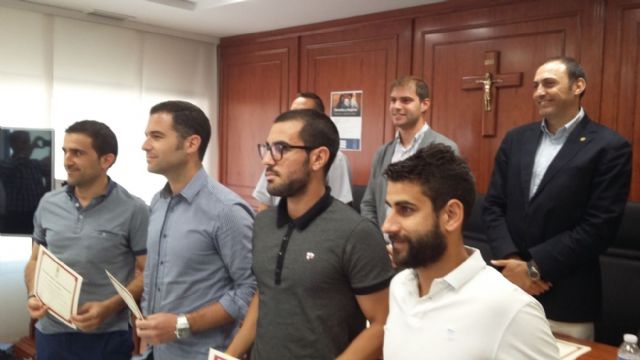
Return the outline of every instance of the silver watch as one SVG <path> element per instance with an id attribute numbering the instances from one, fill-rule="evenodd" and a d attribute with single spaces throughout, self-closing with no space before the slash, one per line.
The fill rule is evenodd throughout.
<path id="1" fill-rule="evenodd" d="M 177 318 L 175 334 L 177 339 L 182 339 L 188 337 L 191 333 L 189 323 L 185 314 L 179 314 Z"/>
<path id="2" fill-rule="evenodd" d="M 538 268 L 536 264 L 533 260 L 531 260 L 527 262 L 528 274 L 531 280 L 532 280 L 536 281 L 541 279 L 541 276 Z"/>

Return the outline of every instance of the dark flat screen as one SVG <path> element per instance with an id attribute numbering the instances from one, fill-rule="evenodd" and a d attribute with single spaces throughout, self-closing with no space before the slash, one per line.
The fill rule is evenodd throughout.
<path id="1" fill-rule="evenodd" d="M 0 128 L 0 233 L 15 235 L 31 235 L 33 231 L 33 216 L 41 197 L 48 191 L 52 189 L 53 153 L 52 143 L 54 138 L 52 130 L 38 129 Z"/>

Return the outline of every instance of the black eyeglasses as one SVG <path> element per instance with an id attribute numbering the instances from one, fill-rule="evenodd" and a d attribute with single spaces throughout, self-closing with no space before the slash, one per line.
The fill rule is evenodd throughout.
<path id="1" fill-rule="evenodd" d="M 308 151 L 315 149 L 313 147 L 300 145 L 292 145 L 282 142 L 278 142 L 273 144 L 266 143 L 257 145 L 258 149 L 258 154 L 262 160 L 268 151 L 274 161 L 278 161 L 282 159 L 283 155 L 288 152 L 292 149 L 302 149 Z"/>

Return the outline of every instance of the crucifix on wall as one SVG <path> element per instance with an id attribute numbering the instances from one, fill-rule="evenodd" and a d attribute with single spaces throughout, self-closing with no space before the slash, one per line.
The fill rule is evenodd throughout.
<path id="1" fill-rule="evenodd" d="M 482 99 L 482 136 L 489 137 L 495 136 L 496 132 L 496 114 L 497 106 L 498 88 L 511 87 L 516 87 L 521 85 L 522 81 L 522 72 L 514 73 L 499 74 L 499 57 L 500 53 L 496 51 L 485 52 L 484 65 L 484 74 L 477 76 L 467 76 L 462 78 L 462 89 L 467 91 L 472 90 L 482 90 L 483 94 Z"/>

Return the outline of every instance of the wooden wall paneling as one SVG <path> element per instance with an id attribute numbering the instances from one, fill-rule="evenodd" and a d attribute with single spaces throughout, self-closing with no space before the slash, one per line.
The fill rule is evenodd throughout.
<path id="1" fill-rule="evenodd" d="M 435 3 L 364 15 L 321 22 L 262 32 L 232 36 L 221 38 L 221 46 L 238 45 L 245 45 L 249 43 L 265 41 L 277 40 L 285 37 L 309 35 L 340 31 L 353 33 L 355 28 L 369 24 L 380 24 L 386 22 L 401 22 L 407 20 L 411 20 L 416 17 L 425 14 L 436 14 L 452 12 L 462 7 L 467 8 L 484 7 L 490 4 L 500 4 L 527 1 L 538 1 L 536 0 L 485 0 L 481 2 L 477 0 L 449 0 Z"/>
<path id="2" fill-rule="evenodd" d="M 537 67 L 550 56 L 569 55 L 581 60 L 590 78 L 589 89 L 585 103 L 588 113 L 599 115 L 599 105 L 601 56 L 591 56 L 601 50 L 604 23 L 600 15 L 603 3 L 599 1 L 570 1 L 564 2 L 538 1 L 462 11 L 449 15 L 427 16 L 416 19 L 414 34 L 414 72 L 422 76 L 432 88 L 432 101 L 430 123 L 435 129 L 453 139 L 459 146 L 463 156 L 467 158 L 476 177 L 478 191 L 487 192 L 495 154 L 506 132 L 516 126 L 533 121 L 538 118 L 532 99 L 531 83 Z M 522 73 L 522 81 L 520 86 L 499 89 L 492 102 L 496 120 L 495 135 L 483 134 L 483 90 L 471 91 L 463 89 L 462 77 L 483 75 L 486 53 L 497 50 L 499 58 L 499 73 Z"/>
<path id="3" fill-rule="evenodd" d="M 632 143 L 633 149 L 633 172 L 630 199 L 634 201 L 640 201 L 640 90 L 637 85 L 640 77 L 640 0 L 608 1 L 604 64 L 604 74 L 602 98 L 602 118 L 607 125 L 615 129 Z"/>
<path id="4" fill-rule="evenodd" d="M 302 36 L 300 50 L 300 90 L 317 92 L 326 104 L 328 114 L 330 114 L 330 92 L 335 91 L 363 90 L 362 114 L 363 118 L 361 151 L 345 151 L 351 165 L 353 184 L 367 185 L 371 162 L 376 150 L 385 142 L 392 138 L 394 131 L 388 119 L 388 93 L 391 82 L 400 75 L 404 75 L 410 73 L 412 24 L 411 18 L 398 21 L 388 21 L 356 26 L 338 31 Z"/>
<path id="5" fill-rule="evenodd" d="M 261 162 L 257 153 L 256 144 L 265 140 L 272 123 L 276 116 L 288 109 L 290 100 L 297 90 L 298 76 L 298 38 L 290 38 L 276 41 L 238 46 L 220 47 L 220 151 L 221 157 L 220 166 L 221 182 L 225 184 L 255 206 L 257 202 L 252 198 L 251 194 L 264 167 Z"/>

